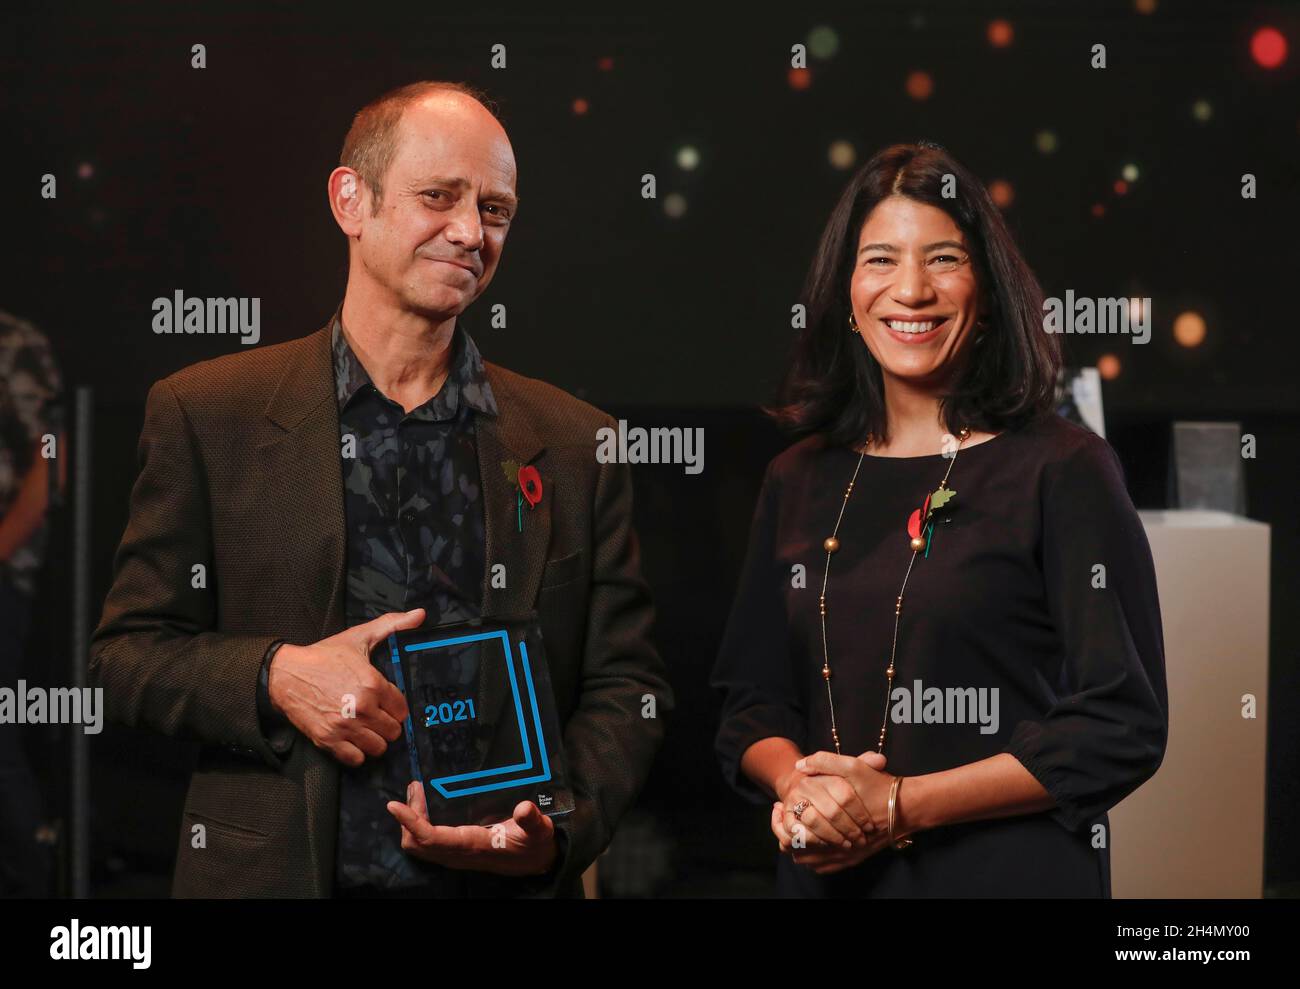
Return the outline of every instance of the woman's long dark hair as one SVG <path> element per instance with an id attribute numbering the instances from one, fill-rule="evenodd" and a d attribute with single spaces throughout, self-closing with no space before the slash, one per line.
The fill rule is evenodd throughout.
<path id="1" fill-rule="evenodd" d="M 795 437 L 821 433 L 833 445 L 856 445 L 870 434 L 887 441 L 884 390 L 880 366 L 858 335 L 849 331 L 850 304 L 849 293 L 861 227 L 877 204 L 894 194 L 941 209 L 953 219 L 965 235 L 988 306 L 987 329 L 941 401 L 941 415 L 949 432 L 956 434 L 963 424 L 985 432 L 1013 428 L 1051 409 L 1061 360 L 1059 340 L 1043 328 L 1043 292 L 981 182 L 938 144 L 896 144 L 877 153 L 853 177 L 828 220 L 800 297 L 806 309 L 806 327 L 800 332 L 777 406 L 765 410 Z M 955 198 L 943 198 L 945 174 L 953 177 L 948 186 Z"/>

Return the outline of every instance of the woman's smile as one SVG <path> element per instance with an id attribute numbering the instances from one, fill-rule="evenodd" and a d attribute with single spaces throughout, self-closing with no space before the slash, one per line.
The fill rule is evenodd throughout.
<path id="1" fill-rule="evenodd" d="M 937 339 L 950 323 L 949 317 L 936 316 L 922 319 L 915 317 L 891 317 L 879 318 L 880 323 L 886 330 L 891 338 L 910 345 L 926 343 Z"/>

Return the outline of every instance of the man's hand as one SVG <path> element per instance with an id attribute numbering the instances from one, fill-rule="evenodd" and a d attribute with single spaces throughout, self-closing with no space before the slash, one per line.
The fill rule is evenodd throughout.
<path id="1" fill-rule="evenodd" d="M 402 826 L 401 848 L 408 854 L 450 868 L 472 870 L 510 876 L 542 875 L 554 864 L 557 854 L 554 823 L 531 801 L 521 802 L 515 807 L 511 818 L 487 827 L 471 826 L 449 827 L 432 825 L 429 821 L 423 788 L 417 780 L 408 785 L 407 804 L 390 801 L 386 807 Z"/>
<path id="2" fill-rule="evenodd" d="M 272 705 L 286 716 L 312 743 L 348 766 L 360 766 L 367 756 L 378 757 L 401 735 L 408 710 L 404 694 L 371 664 L 370 651 L 392 632 L 417 628 L 425 620 L 424 608 L 404 613 L 389 613 L 308 646 L 281 645 L 275 653 L 269 669 L 268 690 Z"/>

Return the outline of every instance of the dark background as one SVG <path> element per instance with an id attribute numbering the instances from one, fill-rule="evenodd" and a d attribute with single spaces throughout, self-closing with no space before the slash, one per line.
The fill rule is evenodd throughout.
<path id="1" fill-rule="evenodd" d="M 672 671 L 681 707 L 641 805 L 603 861 L 608 892 L 688 895 L 768 891 L 771 861 L 765 814 L 728 793 L 709 754 L 718 705 L 705 683 L 726 615 L 763 466 L 787 442 L 756 412 L 781 378 L 791 337 L 790 312 L 823 224 L 849 175 L 827 161 L 831 141 L 851 141 L 860 164 L 889 142 L 926 138 L 944 144 L 978 176 L 1014 188 L 1005 216 L 1048 295 L 1151 296 L 1155 330 L 1146 347 L 1122 337 L 1064 338 L 1071 364 L 1116 354 L 1122 372 L 1103 387 L 1109 431 L 1139 508 L 1163 507 L 1171 420 L 1230 419 L 1258 437 L 1258 459 L 1245 461 L 1249 515 L 1273 525 L 1267 879 L 1274 894 L 1300 889 L 1297 699 L 1300 686 L 1295 472 L 1300 406 L 1295 380 L 1298 183 L 1300 179 L 1300 12 L 1294 4 L 1168 2 L 1144 16 L 1131 1 L 1063 3 L 778 4 L 726 14 L 679 8 L 404 5 L 186 7 L 168 3 L 16 6 L 0 16 L 0 96 L 7 241 L 0 307 L 40 325 L 53 341 L 68 385 L 95 388 L 94 599 L 102 602 L 126 513 L 144 397 L 151 382 L 189 363 L 241 349 L 234 337 L 153 335 L 151 300 L 164 295 L 260 297 L 263 345 L 318 329 L 342 297 L 347 250 L 326 206 L 325 184 L 354 111 L 389 87 L 424 78 L 454 79 L 484 87 L 499 104 L 519 162 L 521 206 L 497 277 L 466 319 L 487 358 L 552 382 L 636 424 L 705 426 L 705 472 L 693 477 L 671 466 L 634 467 L 645 570 L 659 605 L 657 641 Z M 96 890 L 105 896 L 165 891 L 191 750 L 147 735 L 111 728 L 92 743 Z M 42 598 L 31 676 L 67 680 L 66 599 L 57 553 Z M 821 24 L 839 35 L 834 57 L 810 60 L 810 86 L 796 90 L 788 79 L 790 48 Z M 1280 69 L 1264 70 L 1250 59 L 1250 36 L 1265 24 L 1283 31 L 1293 49 Z M 50 730 L 31 739 L 57 809 L 64 786 L 61 734 Z M 1169 332 L 1174 315 L 1190 308 L 1205 317 L 1209 333 L 1201 347 L 1180 347 Z M 903 88 L 910 71 L 929 72 L 934 94 L 917 102 Z M 999 16 L 1014 26 L 1013 44 L 996 49 L 985 34 Z M 701 165 L 687 173 L 674 160 L 684 143 L 699 149 Z M 662 200 L 671 191 L 686 197 L 685 215 L 668 218 Z M 1141 173 L 1121 196 L 1112 185 L 1130 161 Z M 508 330 L 487 326 L 492 304 L 508 306 Z M 1092 44 L 1107 45 L 1108 68 L 1089 68 Z M 640 197 L 642 174 L 656 174 L 659 199 Z M 57 176 L 57 200 L 38 196 L 43 174 Z M 507 69 L 490 69 L 490 48 L 507 45 Z M 1241 198 L 1241 175 L 1257 176 L 1258 199 Z M 192 44 L 207 46 L 207 68 L 190 68 Z M 1035 147 L 1040 130 L 1057 135 L 1054 154 Z M 1212 104 L 1208 122 L 1193 118 L 1196 99 Z"/>

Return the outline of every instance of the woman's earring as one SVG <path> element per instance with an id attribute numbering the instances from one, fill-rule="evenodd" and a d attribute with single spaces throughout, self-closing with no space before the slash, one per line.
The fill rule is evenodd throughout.
<path id="1" fill-rule="evenodd" d="M 855 334 L 859 333 L 859 326 L 856 324 L 855 315 L 850 311 L 849 320 L 849 332 Z"/>

